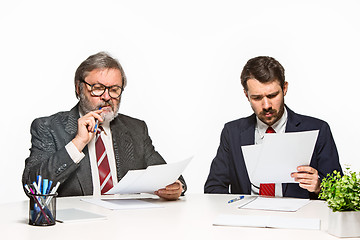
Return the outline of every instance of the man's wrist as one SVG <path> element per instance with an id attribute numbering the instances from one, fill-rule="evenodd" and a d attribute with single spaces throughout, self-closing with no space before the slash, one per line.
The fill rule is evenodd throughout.
<path id="1" fill-rule="evenodd" d="M 65 148 L 68 153 L 70 157 L 75 163 L 79 163 L 85 156 L 85 154 L 84 153 L 79 151 L 75 144 L 71 141 L 65 146 Z"/>
<path id="2" fill-rule="evenodd" d="M 72 142 L 79 152 L 83 152 L 82 151 L 85 147 L 87 144 L 80 140 L 76 137 L 70 142 Z"/>

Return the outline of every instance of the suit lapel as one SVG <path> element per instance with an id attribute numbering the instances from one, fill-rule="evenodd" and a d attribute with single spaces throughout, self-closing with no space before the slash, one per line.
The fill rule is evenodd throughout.
<path id="1" fill-rule="evenodd" d="M 110 125 L 112 136 L 114 153 L 116 164 L 116 168 L 118 181 L 120 181 L 122 177 L 126 174 L 128 170 L 127 166 L 129 162 L 135 162 L 134 151 L 134 145 L 133 140 L 129 134 L 127 126 L 123 123 L 121 119 L 121 115 L 120 115 L 112 121 Z"/>
<path id="2" fill-rule="evenodd" d="M 245 162 L 242 151 L 241 146 L 250 145 L 254 145 L 255 143 L 255 129 L 256 119 L 255 114 L 253 114 L 245 121 L 244 122 L 244 126 L 239 127 L 240 131 L 239 138 L 239 145 L 237 150 L 239 153 L 233 155 L 241 156 L 241 159 L 236 160 L 235 163 L 239 178 L 239 182 L 241 183 L 243 189 L 245 189 L 249 194 L 251 191 L 251 183 L 249 175 Z"/>
<path id="3" fill-rule="evenodd" d="M 299 127 L 301 123 L 301 119 L 297 116 L 297 114 L 290 109 L 286 106 L 285 106 L 287 110 L 288 114 L 288 118 L 286 126 L 286 128 L 285 132 L 298 132 Z"/>
<path id="4" fill-rule="evenodd" d="M 80 116 L 79 117 L 79 112 L 78 105 L 74 106 L 69 112 L 68 118 L 66 123 L 65 124 L 65 130 L 71 137 L 72 139 L 73 135 L 77 132 L 77 120 L 78 120 Z M 70 140 L 72 140 L 71 138 Z"/>
<path id="5" fill-rule="evenodd" d="M 242 132 L 240 134 L 240 144 L 241 146 L 248 145 L 254 145 L 255 143 L 255 131 L 256 119 L 255 114 L 252 114 L 246 122 Z"/>

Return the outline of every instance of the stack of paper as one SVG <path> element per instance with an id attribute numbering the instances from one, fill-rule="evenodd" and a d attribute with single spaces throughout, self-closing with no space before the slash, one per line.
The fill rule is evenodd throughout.
<path id="1" fill-rule="evenodd" d="M 320 230 L 320 219 L 302 218 L 294 218 L 274 216 L 265 216 L 243 215 L 227 215 L 219 215 L 215 220 L 213 225 L 222 226 L 227 226 L 250 227 L 276 228 L 295 229 L 303 229 Z"/>
<path id="2" fill-rule="evenodd" d="M 83 201 L 97 205 L 108 209 L 115 210 L 139 209 L 148 208 L 160 208 L 163 206 L 156 204 L 140 200 L 132 199 L 105 199 L 91 198 L 87 198 L 85 199 L 80 199 Z"/>
<path id="3" fill-rule="evenodd" d="M 126 175 L 113 188 L 109 190 L 106 194 L 120 194 L 143 193 L 152 193 L 157 190 L 165 187 L 170 184 L 175 182 L 179 177 L 182 173 L 192 158 L 192 157 L 185 160 L 178 162 L 159 165 L 150 166 L 146 169 L 140 170 L 134 170 L 128 171 Z"/>
<path id="4" fill-rule="evenodd" d="M 256 197 L 251 199 L 247 202 L 243 203 L 239 208 L 246 209 L 268 210 L 277 211 L 281 211 L 294 212 L 298 210 L 302 207 L 310 203 L 309 199 L 287 198 L 278 198 L 260 197 Z"/>
<path id="5" fill-rule="evenodd" d="M 69 208 L 71 209 L 61 209 L 57 210 L 56 215 L 56 221 L 64 223 L 73 222 L 91 221 L 98 220 L 104 220 L 108 218 L 105 216 L 82 210 L 73 208 Z"/>
<path id="6" fill-rule="evenodd" d="M 309 165 L 311 160 L 318 134 L 318 130 L 313 131 L 270 134 L 265 134 L 264 139 L 262 144 L 255 145 L 241 146 L 246 166 L 251 182 L 256 185 L 259 183 L 295 183 L 294 179 L 291 177 L 291 173 L 297 172 L 297 167 L 301 165 Z"/>

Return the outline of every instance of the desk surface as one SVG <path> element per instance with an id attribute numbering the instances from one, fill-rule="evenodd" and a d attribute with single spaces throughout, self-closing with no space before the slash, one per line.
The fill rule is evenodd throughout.
<path id="1" fill-rule="evenodd" d="M 57 239 L 110 239 L 114 237 L 126 239 L 230 239 L 238 238 L 245 239 L 299 239 L 303 240 L 316 239 L 339 239 L 326 233 L 328 209 L 324 201 L 313 201 L 296 212 L 280 212 L 238 209 L 236 203 L 228 204 L 228 200 L 234 197 L 234 195 L 189 194 L 177 201 L 165 201 L 161 199 L 149 199 L 145 200 L 164 206 L 160 208 L 154 208 L 130 210 L 111 210 L 79 200 L 81 197 L 57 198 L 57 209 L 76 208 L 108 216 L 106 220 L 70 223 L 58 223 L 54 226 L 48 227 L 37 227 L 28 225 L 28 202 L 25 201 L 0 205 L 1 216 L 0 223 L 0 235 L 2 239 L 34 239 L 40 237 L 45 237 L 52 240 Z M 304 230 L 236 227 L 216 226 L 211 225 L 218 214 L 261 215 L 274 215 L 290 217 L 313 218 L 321 219 L 321 230 Z"/>

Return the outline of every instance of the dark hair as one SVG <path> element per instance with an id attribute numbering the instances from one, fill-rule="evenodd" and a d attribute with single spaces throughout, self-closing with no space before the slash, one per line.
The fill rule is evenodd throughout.
<path id="1" fill-rule="evenodd" d="M 84 61 L 83 61 L 77 69 L 75 75 L 75 80 L 74 78 L 75 85 L 75 89 L 76 97 L 79 98 L 79 96 L 76 90 L 79 85 L 80 81 L 85 79 L 89 73 L 93 70 L 98 69 L 117 69 L 120 71 L 122 78 L 122 87 L 125 88 L 127 81 L 124 71 L 121 65 L 118 61 L 118 60 L 111 57 L 108 53 L 104 52 L 100 52 L 98 53 L 90 56 Z"/>
<path id="2" fill-rule="evenodd" d="M 251 79 L 255 79 L 262 83 L 266 83 L 274 81 L 279 81 L 281 88 L 283 89 L 285 81 L 285 77 L 284 73 L 285 71 L 282 65 L 275 59 L 271 57 L 265 56 L 260 56 L 251 59 L 247 62 L 242 71 L 241 76 L 241 83 L 245 90 L 248 91 L 247 80 Z"/>

